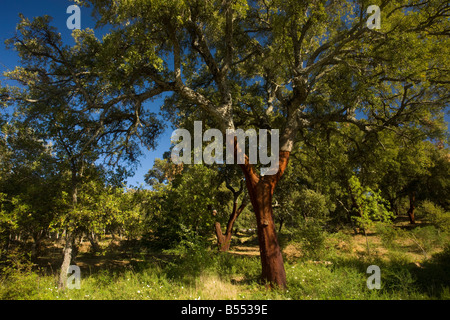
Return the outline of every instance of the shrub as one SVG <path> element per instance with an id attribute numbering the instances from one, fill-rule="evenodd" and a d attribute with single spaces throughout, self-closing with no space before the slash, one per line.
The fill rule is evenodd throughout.
<path id="1" fill-rule="evenodd" d="M 38 293 L 38 289 L 37 285 L 38 275 L 32 272 L 23 272 L 18 271 L 14 272 L 10 272 L 7 279 L 3 278 L 2 283 L 0 286 L 0 299 L 5 300 L 30 299 L 34 298 Z"/>
<path id="2" fill-rule="evenodd" d="M 303 224 L 299 227 L 298 231 L 294 236 L 294 241 L 300 242 L 301 249 L 303 254 L 305 258 L 315 259 L 319 259 L 325 248 L 326 233 L 318 222 L 314 220 L 305 220 Z"/>
<path id="3" fill-rule="evenodd" d="M 436 227 L 432 226 L 426 226 L 424 227 L 416 228 L 410 232 L 412 237 L 413 237 L 414 241 L 420 248 L 426 256 L 435 246 L 442 245 L 443 238 L 440 235 L 439 231 Z"/>
<path id="4" fill-rule="evenodd" d="M 303 217 L 312 218 L 317 221 L 324 221 L 328 219 L 329 215 L 329 210 L 327 206 L 327 200 L 326 196 L 320 193 L 310 189 L 305 189 L 300 192 L 297 202 L 297 204 Z"/>
<path id="5" fill-rule="evenodd" d="M 377 223 L 376 226 L 376 232 L 380 235 L 381 241 L 384 247 L 388 249 L 396 249 L 399 247 L 396 243 L 395 241 L 400 238 L 401 238 L 403 233 L 405 233 L 400 229 L 396 229 L 393 225 L 389 224 L 381 223 Z"/>
<path id="6" fill-rule="evenodd" d="M 387 268 L 383 268 L 382 277 L 381 281 L 385 290 L 395 295 L 399 295 L 405 297 L 411 296 L 416 294 L 417 290 L 417 286 L 416 282 L 417 280 L 410 270 L 404 266 L 394 266 Z"/>
<path id="7" fill-rule="evenodd" d="M 445 211 L 444 208 L 441 207 L 428 200 L 424 200 L 418 207 L 419 214 L 426 219 L 437 228 L 442 231 L 446 232 L 450 232 L 450 212 Z"/>

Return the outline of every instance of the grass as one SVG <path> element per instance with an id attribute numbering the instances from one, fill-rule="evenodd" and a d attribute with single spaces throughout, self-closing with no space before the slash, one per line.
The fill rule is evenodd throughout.
<path id="1" fill-rule="evenodd" d="M 320 257 L 305 253 L 301 243 L 294 241 L 286 241 L 284 248 L 285 267 L 288 286 L 287 290 L 269 290 L 259 281 L 260 267 L 259 257 L 254 254 L 254 242 L 251 238 L 246 242 L 236 240 L 237 244 L 230 253 L 220 253 L 211 248 L 192 250 L 181 252 L 137 253 L 135 248 L 131 252 L 109 251 L 104 254 L 80 253 L 79 264 L 81 268 L 81 289 L 57 290 L 57 273 L 48 268 L 35 268 L 8 269 L 0 278 L 0 299 L 68 299 L 79 300 L 92 299 L 161 300 L 228 299 L 232 300 L 249 299 L 281 299 L 285 300 L 328 299 L 450 299 L 450 267 L 450 246 L 445 245 L 449 240 L 448 235 L 436 232 L 430 228 L 421 230 L 386 230 L 378 229 L 369 234 L 370 252 L 368 256 L 365 240 L 362 236 L 343 231 L 326 235 Z M 381 290 L 368 290 L 366 283 L 368 265 L 377 264 L 381 270 Z"/>

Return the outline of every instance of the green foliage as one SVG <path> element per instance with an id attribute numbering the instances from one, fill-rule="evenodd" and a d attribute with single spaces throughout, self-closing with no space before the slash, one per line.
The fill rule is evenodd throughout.
<path id="1" fill-rule="evenodd" d="M 349 180 L 349 185 L 353 196 L 356 202 L 356 216 L 353 217 L 357 224 L 364 229 L 370 228 L 377 221 L 385 223 L 392 223 L 393 215 L 389 209 L 389 203 L 381 197 L 381 190 L 375 191 L 368 187 L 363 188 L 359 180 L 356 176 L 352 176 Z"/>
<path id="2" fill-rule="evenodd" d="M 36 299 L 39 295 L 39 290 L 40 288 L 36 285 L 39 281 L 39 275 L 33 272 L 22 272 L 16 271 L 7 278 L 8 279 L 0 281 L 0 299 L 5 300 L 25 300 Z"/>
<path id="3" fill-rule="evenodd" d="M 185 247 L 197 246 L 197 242 L 205 243 L 204 239 L 212 235 L 216 219 L 220 219 L 227 210 L 230 199 L 224 196 L 225 191 L 217 171 L 204 165 L 195 165 L 191 167 L 186 167 L 181 171 L 177 171 L 165 184 L 159 183 L 153 185 L 155 189 L 154 198 L 159 204 L 160 208 L 154 215 L 150 223 L 156 247 L 167 249 L 181 245 Z M 156 162 L 153 170 L 149 173 L 148 178 L 155 175 L 154 170 L 159 171 L 158 175 L 164 176 L 171 173 L 174 166 L 165 166 L 165 169 L 155 169 L 161 164 Z M 213 208 L 219 212 L 220 216 L 215 217 L 212 213 Z"/>
<path id="4" fill-rule="evenodd" d="M 325 241 L 327 234 L 324 229 L 322 224 L 317 221 L 313 220 L 308 220 L 304 219 L 300 224 L 300 225 L 293 235 L 293 239 L 299 243 L 303 257 L 311 259 L 318 259 L 322 255 L 325 248 Z"/>
<path id="5" fill-rule="evenodd" d="M 383 246 L 390 249 L 396 249 L 399 247 L 397 243 L 396 244 L 396 240 L 401 239 L 406 237 L 406 235 L 403 231 L 403 230 L 396 228 L 392 225 L 383 223 L 378 223 L 376 224 L 376 228 L 377 234 L 379 234 L 380 235 Z"/>
<path id="6" fill-rule="evenodd" d="M 369 293 L 366 287 L 364 289 L 365 281 L 365 275 L 356 268 L 350 268 L 352 267 L 317 264 L 313 262 L 306 262 L 306 263 L 290 265 L 286 268 L 288 275 L 289 287 L 289 291 L 286 295 L 292 299 L 298 300 L 325 299 L 363 299 L 367 298 Z"/>
<path id="7" fill-rule="evenodd" d="M 5 237 L 7 236 L 8 232 L 13 230 L 17 228 L 17 217 L 15 216 L 13 211 L 11 211 L 4 209 L 6 206 L 6 202 L 12 201 L 7 199 L 7 194 L 3 193 L 0 193 L 0 234 L 2 237 L 2 244 L 6 241 Z"/>
<path id="8" fill-rule="evenodd" d="M 184 172 L 174 184 L 174 194 L 172 200 L 173 209 L 177 211 L 180 223 L 191 229 L 196 230 L 198 233 L 203 234 L 211 230 L 213 226 L 214 218 L 211 213 L 211 208 L 217 207 L 218 204 L 214 196 L 214 189 L 217 179 L 217 173 L 215 170 L 203 165 L 195 165 Z"/>
<path id="9" fill-rule="evenodd" d="M 382 276 L 381 281 L 383 282 L 384 290 L 385 290 L 399 296 L 408 296 L 412 295 L 414 296 L 417 290 L 417 280 L 414 274 L 410 271 L 406 265 L 398 264 L 400 265 L 395 265 L 391 268 L 387 269 Z"/>
<path id="10" fill-rule="evenodd" d="M 421 262 L 421 267 L 416 267 L 411 257 L 405 255 L 394 257 L 392 249 L 387 247 L 389 255 L 372 258 L 356 256 L 352 250 L 342 247 L 343 242 L 351 248 L 355 237 L 347 233 L 340 232 L 335 234 L 327 234 L 326 239 L 327 250 L 322 251 L 316 260 L 290 260 L 286 265 L 288 287 L 286 291 L 268 290 L 258 281 L 260 271 L 259 256 L 244 256 L 228 253 L 221 253 L 201 246 L 192 250 L 166 251 L 163 260 L 161 254 L 143 255 L 140 259 L 120 268 L 111 267 L 86 269 L 82 267 L 81 289 L 60 291 L 55 287 L 56 277 L 38 270 L 34 271 L 26 258 L 20 260 L 21 267 L 4 269 L 0 276 L 0 298 L 5 299 L 143 299 L 240 299 L 368 299 L 445 299 L 448 295 L 449 282 L 448 271 L 450 252 L 447 248 Z M 371 263 L 381 267 L 381 290 L 369 290 L 366 285 L 367 276 L 366 269 Z M 434 248 L 443 244 L 433 242 Z"/>
<path id="11" fill-rule="evenodd" d="M 309 218 L 316 221 L 321 222 L 325 222 L 329 217 L 329 210 L 327 204 L 327 198 L 322 194 L 313 190 L 306 189 L 300 191 L 297 201 L 295 201 L 301 214 L 305 219 Z"/>
<path id="12" fill-rule="evenodd" d="M 32 299 L 37 293 L 39 289 L 36 285 L 38 282 L 39 276 L 33 269 L 33 263 L 31 263 L 29 255 L 23 252 L 23 249 L 19 247 L 5 253 L 5 255 L 0 261 L 0 299 Z"/>
<path id="13" fill-rule="evenodd" d="M 411 236 L 415 244 L 419 247 L 418 251 L 424 254 L 426 259 L 432 248 L 436 247 L 436 245 L 442 245 L 444 240 L 438 229 L 433 226 L 425 226 L 416 228 L 411 232 Z"/>
<path id="14" fill-rule="evenodd" d="M 440 230 L 446 232 L 450 232 L 450 213 L 434 203 L 428 200 L 423 200 L 425 201 L 421 202 L 417 209 L 418 215 L 429 221 L 432 224 Z"/>

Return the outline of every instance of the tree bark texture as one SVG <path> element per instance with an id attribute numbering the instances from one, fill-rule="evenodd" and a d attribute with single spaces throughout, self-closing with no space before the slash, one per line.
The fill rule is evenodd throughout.
<path id="1" fill-rule="evenodd" d="M 68 269 L 71 263 L 72 259 L 74 240 L 73 232 L 68 230 L 67 230 L 66 234 L 65 245 L 63 253 L 63 262 L 61 266 L 59 279 L 58 286 L 59 289 L 64 289 L 66 288 L 67 280 L 67 275 Z"/>
<path id="2" fill-rule="evenodd" d="M 246 183 L 250 198 L 255 214 L 257 222 L 258 239 L 260 248 L 260 255 L 262 270 L 262 280 L 270 284 L 270 286 L 277 286 L 282 289 L 286 288 L 286 275 L 284 267 L 284 263 L 277 237 L 273 215 L 272 203 L 272 199 L 275 187 L 287 166 L 290 153 L 289 151 L 280 151 L 279 164 L 279 169 L 277 174 L 268 176 L 263 176 L 259 177 L 254 170 L 254 167 L 247 163 L 240 166 L 243 171 L 246 178 Z"/>
<path id="3" fill-rule="evenodd" d="M 66 236 L 64 249 L 63 254 L 63 260 L 60 271 L 58 287 L 60 289 L 65 289 L 67 281 L 67 274 L 68 268 L 76 255 L 77 251 L 75 245 L 76 234 L 74 230 L 72 230 L 70 224 L 66 230 Z M 74 210 L 77 206 L 78 198 L 78 180 L 77 173 L 75 165 L 73 165 L 72 170 L 72 205 Z"/>
<path id="4" fill-rule="evenodd" d="M 233 205 L 233 210 L 229 218 L 226 229 L 225 234 L 222 233 L 221 226 L 219 222 L 215 222 L 215 230 L 217 238 L 218 250 L 223 252 L 227 252 L 230 248 L 230 244 L 231 240 L 233 227 L 235 222 L 241 213 L 245 208 L 247 204 L 244 199 L 238 209 L 236 200 Z"/>

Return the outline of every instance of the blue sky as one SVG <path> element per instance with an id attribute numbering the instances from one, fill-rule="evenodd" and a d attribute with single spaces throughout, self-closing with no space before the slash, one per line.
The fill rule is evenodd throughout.
<path id="1" fill-rule="evenodd" d="M 6 49 L 5 40 L 14 36 L 16 26 L 19 21 L 19 13 L 23 13 L 28 18 L 45 15 L 49 15 L 53 17 L 52 26 L 55 26 L 61 34 L 66 43 L 71 43 L 71 32 L 66 25 L 67 19 L 71 16 L 66 12 L 68 6 L 72 5 L 74 1 L 66 0 L 12 0 L 8 1 L 2 0 L 2 4 L 0 12 L 0 73 L 13 69 L 18 63 L 18 58 L 15 51 Z M 156 150 L 148 151 L 143 148 L 144 155 L 140 160 L 135 176 L 128 179 L 128 186 L 138 186 L 142 184 L 145 188 L 144 175 L 153 166 L 154 158 L 162 158 L 163 153 L 169 150 L 170 144 L 170 137 L 172 130 L 169 126 L 164 133 L 158 140 L 158 146 Z M 81 7 L 81 28 L 94 28 L 94 23 L 91 17 L 90 9 Z M 154 105 L 148 105 L 154 112 L 158 112 L 161 101 L 155 100 Z"/>

